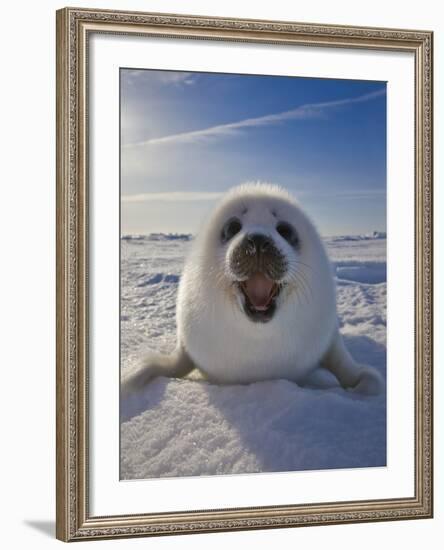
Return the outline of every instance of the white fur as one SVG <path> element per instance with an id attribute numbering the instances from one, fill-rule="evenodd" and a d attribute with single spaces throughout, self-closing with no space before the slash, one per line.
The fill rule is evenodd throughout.
<path id="1" fill-rule="evenodd" d="M 374 369 L 356 364 L 344 346 L 338 327 L 334 279 L 324 246 L 313 224 L 295 200 L 283 188 L 261 183 L 249 183 L 230 190 L 210 217 L 193 244 L 180 281 L 177 304 L 178 345 L 176 353 L 179 358 L 177 371 L 183 375 L 183 364 L 194 364 L 212 381 L 219 383 L 247 383 L 261 380 L 283 378 L 300 382 L 312 371 L 321 364 L 332 371 L 344 387 L 356 388 L 361 393 L 378 393 L 383 385 L 382 380 Z M 265 323 L 252 322 L 242 310 L 240 293 L 233 281 L 229 266 L 230 255 L 245 234 L 254 232 L 269 235 L 286 258 L 292 275 L 277 300 L 277 308 L 272 319 Z M 291 223 L 298 233 L 300 244 L 295 250 L 275 231 L 278 220 Z M 226 244 L 221 243 L 221 231 L 224 223 L 235 215 L 242 223 L 242 230 Z M 164 368 L 152 358 L 145 366 L 144 380 L 156 375 Z M 174 370 L 170 368 L 164 374 L 171 375 Z"/>
<path id="2" fill-rule="evenodd" d="M 347 366 L 348 379 L 337 367 L 332 371 L 349 385 L 357 385 L 362 368 L 355 364 L 343 345 L 338 329 L 334 280 L 323 244 L 314 226 L 295 200 L 284 189 L 266 184 L 245 184 L 230 191 L 216 209 L 196 240 L 185 266 L 179 289 L 177 308 L 178 341 L 196 366 L 208 375 L 209 380 L 225 383 L 246 383 L 260 380 L 283 378 L 301 382 L 311 370 L 323 363 L 328 367 L 328 352 L 339 347 L 342 352 L 339 363 Z M 226 268 L 231 246 L 235 247 L 244 234 L 259 231 L 271 236 L 292 265 L 298 272 L 298 282 L 286 288 L 278 298 L 278 306 L 274 316 L 268 323 L 253 323 L 242 310 Z M 220 243 L 220 234 L 224 221 L 235 215 L 242 220 L 242 231 L 225 246 Z M 277 220 L 287 221 L 295 227 L 300 239 L 300 246 L 296 252 L 276 231 Z"/>

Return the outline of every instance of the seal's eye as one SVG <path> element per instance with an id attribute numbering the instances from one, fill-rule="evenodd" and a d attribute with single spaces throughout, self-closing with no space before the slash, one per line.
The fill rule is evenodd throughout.
<path id="1" fill-rule="evenodd" d="M 232 218 L 225 224 L 222 230 L 221 238 L 223 242 L 227 242 L 238 233 L 242 228 L 242 224 L 238 218 Z"/>
<path id="2" fill-rule="evenodd" d="M 279 222 L 276 227 L 277 232 L 291 245 L 295 247 L 299 245 L 299 239 L 295 229 L 287 222 Z"/>

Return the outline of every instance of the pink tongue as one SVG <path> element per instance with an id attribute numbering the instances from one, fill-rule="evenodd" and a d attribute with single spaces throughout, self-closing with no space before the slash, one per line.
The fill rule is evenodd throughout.
<path id="1" fill-rule="evenodd" d="M 243 283 L 244 290 L 253 306 L 258 310 L 262 310 L 266 309 L 272 297 L 272 291 L 274 287 L 274 282 L 269 279 L 259 271 Z"/>

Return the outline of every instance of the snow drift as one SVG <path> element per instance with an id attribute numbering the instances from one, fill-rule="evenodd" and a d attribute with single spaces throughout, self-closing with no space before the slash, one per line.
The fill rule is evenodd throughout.
<path id="1" fill-rule="evenodd" d="M 330 372 L 319 369 L 313 375 L 310 385 L 302 388 L 292 382 L 281 380 L 234 386 L 217 386 L 198 379 L 177 380 L 158 378 L 140 392 L 121 401 L 121 479 L 136 479 L 169 476 L 187 476 L 381 466 L 386 465 L 386 396 L 362 397 L 341 389 Z M 152 238 L 122 238 L 121 333 L 122 372 L 134 368 L 138 358 L 149 348 L 164 352 L 171 351 L 175 345 L 175 300 L 181 270 L 191 237 L 187 235 L 170 236 L 157 234 Z M 337 274 L 337 300 L 341 329 L 350 352 L 357 360 L 374 366 L 385 376 L 386 348 L 386 234 L 376 233 L 372 236 L 327 238 L 326 245 Z"/>

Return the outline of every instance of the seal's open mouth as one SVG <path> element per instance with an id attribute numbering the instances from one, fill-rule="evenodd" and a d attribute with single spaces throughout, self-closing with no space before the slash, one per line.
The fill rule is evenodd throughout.
<path id="1" fill-rule="evenodd" d="M 239 287 L 245 299 L 244 304 L 244 311 L 251 320 L 257 322 L 268 322 L 273 317 L 276 307 L 276 299 L 279 293 L 280 288 L 278 284 L 260 272 L 256 272 L 246 280 L 240 283 Z"/>

